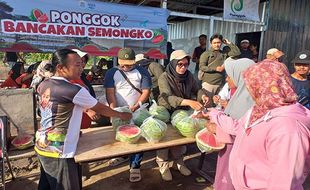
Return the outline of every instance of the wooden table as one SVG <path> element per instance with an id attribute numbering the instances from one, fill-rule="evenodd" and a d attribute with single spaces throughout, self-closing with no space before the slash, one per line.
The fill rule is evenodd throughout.
<path id="1" fill-rule="evenodd" d="M 146 141 L 142 136 L 137 144 L 131 144 L 120 142 L 115 140 L 115 132 L 111 126 L 85 129 L 82 130 L 82 134 L 79 141 L 75 157 L 74 158 L 76 163 L 84 163 L 103 160 L 106 159 L 118 157 L 135 153 L 156 150 L 180 145 L 184 145 L 188 144 L 195 143 L 195 138 L 187 138 L 180 135 L 175 128 L 168 124 L 168 128 L 165 137 L 158 143 L 150 143 Z"/>

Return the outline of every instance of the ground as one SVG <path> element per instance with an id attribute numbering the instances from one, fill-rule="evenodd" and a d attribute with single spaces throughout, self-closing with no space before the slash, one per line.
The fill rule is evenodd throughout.
<path id="1" fill-rule="evenodd" d="M 99 190 L 103 189 L 114 190 L 142 190 L 146 189 L 151 190 L 187 190 L 191 189 L 200 190 L 213 190 L 212 185 L 208 182 L 197 182 L 196 178 L 200 176 L 195 172 L 197 168 L 200 156 L 199 150 L 192 144 L 189 148 L 187 156 L 185 157 L 186 163 L 191 170 L 194 171 L 192 175 L 188 177 L 182 176 L 179 172 L 172 169 L 171 170 L 173 177 L 173 181 L 169 182 L 164 182 L 161 178 L 157 165 L 155 162 L 155 152 L 149 152 L 145 153 L 141 169 L 142 177 L 142 181 L 137 183 L 130 183 L 128 179 L 129 175 L 128 164 L 123 164 L 116 167 L 111 167 L 107 166 L 107 161 L 96 162 L 89 164 L 90 168 L 90 179 L 83 179 L 83 190 Z M 28 164 L 33 160 L 37 160 L 34 155 L 31 159 L 16 160 L 12 161 L 13 169 L 17 176 L 16 180 L 7 180 L 6 185 L 6 189 L 11 190 L 30 190 L 37 189 L 37 186 L 39 178 L 39 170 L 36 164 Z M 216 155 L 211 155 L 206 160 L 204 167 L 212 173 L 212 170 L 214 173 L 215 165 Z M 31 169 L 28 168 L 33 166 L 35 167 Z M 18 167 L 23 165 L 23 167 Z"/>

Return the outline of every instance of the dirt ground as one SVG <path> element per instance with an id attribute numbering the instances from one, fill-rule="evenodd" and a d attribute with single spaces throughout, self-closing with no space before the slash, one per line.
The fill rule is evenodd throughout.
<path id="1" fill-rule="evenodd" d="M 193 145 L 189 146 L 187 156 L 185 157 L 187 166 L 194 172 L 191 176 L 186 177 L 181 175 L 178 171 L 171 169 L 173 177 L 173 181 L 169 182 L 164 182 L 161 178 L 157 165 L 155 162 L 155 152 L 145 152 L 141 169 L 142 177 L 142 181 L 135 183 L 130 183 L 128 179 L 129 175 L 129 167 L 127 163 L 114 167 L 108 166 L 107 161 L 95 162 L 89 164 L 90 171 L 88 179 L 83 179 L 83 190 L 99 190 L 103 189 L 114 190 L 145 190 L 143 189 L 152 190 L 193 190 L 213 190 L 212 186 L 209 181 L 197 183 L 196 178 L 200 176 L 196 171 L 200 156 L 198 149 Z M 29 158 L 22 161 L 12 161 L 13 169 L 14 173 L 18 175 L 15 180 L 7 180 L 6 185 L 6 189 L 11 190 L 32 190 L 37 189 L 37 186 L 39 178 L 39 169 L 36 164 L 32 163 L 32 165 L 36 165 L 32 169 L 28 170 L 29 164 Z M 203 167 L 210 172 L 210 175 L 214 175 L 216 155 L 214 154 L 207 157 Z M 32 159 L 36 159 L 34 156 Z"/>
<path id="2" fill-rule="evenodd" d="M 88 179 L 83 178 L 83 190 L 100 190 L 104 189 L 111 190 L 213 190 L 212 184 L 208 181 L 199 183 L 196 179 L 201 176 L 196 171 L 199 163 L 200 153 L 195 145 L 188 146 L 187 156 L 185 158 L 187 166 L 193 171 L 192 175 L 187 177 L 183 176 L 177 171 L 171 169 L 173 177 L 173 181 L 169 182 L 165 182 L 161 179 L 155 159 L 155 152 L 145 152 L 141 169 L 142 177 L 142 181 L 135 183 L 130 183 L 128 179 L 129 175 L 129 168 L 127 163 L 114 167 L 108 167 L 107 160 L 91 163 L 89 165 L 90 170 Z M 14 181 L 7 177 L 6 188 L 8 190 L 33 190 L 37 189 L 39 177 L 39 170 L 37 161 L 33 151 L 29 150 L 28 157 L 20 159 L 12 159 L 13 171 L 17 177 Z M 205 158 L 203 170 L 213 177 L 215 172 L 217 154 L 210 154 Z M 304 185 L 304 190 L 310 190 L 310 179 L 309 176 Z"/>

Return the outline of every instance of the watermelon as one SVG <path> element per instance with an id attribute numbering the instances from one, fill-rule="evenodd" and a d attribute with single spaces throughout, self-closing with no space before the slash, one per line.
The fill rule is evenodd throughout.
<path id="1" fill-rule="evenodd" d="M 48 17 L 45 13 L 38 18 L 36 19 L 41 23 L 47 23 L 48 21 Z"/>
<path id="2" fill-rule="evenodd" d="M 166 123 L 167 122 L 170 120 L 170 114 L 169 112 L 165 107 L 157 105 L 157 104 L 153 99 L 153 103 L 152 105 L 149 109 L 149 113 L 153 116 L 154 116 L 154 118 L 158 119 Z"/>
<path id="3" fill-rule="evenodd" d="M 152 117 L 148 117 L 143 123 L 140 128 L 141 128 L 142 132 L 142 136 L 149 142 L 151 142 L 155 143 L 160 141 L 164 136 L 166 132 L 167 128 L 167 127 L 166 123 L 162 122 L 162 121 Z"/>
<path id="4" fill-rule="evenodd" d="M 164 35 L 160 34 L 158 35 L 153 37 L 152 42 L 152 43 L 157 44 L 158 44 L 162 42 L 163 42 L 164 38 Z"/>
<path id="5" fill-rule="evenodd" d="M 33 21 L 38 21 L 38 18 L 42 16 L 43 14 L 41 10 L 37 9 L 33 9 L 31 12 L 31 14 L 29 18 Z"/>
<path id="6" fill-rule="evenodd" d="M 33 136 L 29 135 L 21 135 L 23 136 L 18 136 L 13 139 L 11 143 L 14 147 L 21 150 L 25 149 L 34 145 L 33 142 Z"/>
<path id="7" fill-rule="evenodd" d="M 116 131 L 116 140 L 120 141 L 121 142 L 131 143 L 136 143 L 139 139 L 141 135 L 141 129 L 135 125 L 130 124 L 128 125 L 123 125 L 118 127 Z"/>
<path id="8" fill-rule="evenodd" d="M 218 142 L 216 138 L 216 135 L 211 133 L 205 128 L 206 129 L 204 129 L 200 131 L 196 134 L 196 142 L 198 147 L 201 152 L 210 153 L 221 150 L 222 149 L 226 146 L 224 145 L 226 144 Z"/>
<path id="9" fill-rule="evenodd" d="M 185 137 L 195 137 L 196 134 L 199 130 L 199 128 L 197 124 L 196 119 L 192 118 L 188 116 L 189 117 L 186 117 L 177 122 L 175 126 L 178 130 L 181 135 Z"/>
<path id="10" fill-rule="evenodd" d="M 122 125 L 130 124 L 130 120 L 121 120 L 121 119 L 116 117 L 112 117 L 111 122 L 114 129 L 114 130 L 118 129 L 116 128 Z M 115 110 L 121 112 L 127 112 L 131 113 L 131 110 L 127 107 L 118 107 L 113 110 Z"/>
<path id="11" fill-rule="evenodd" d="M 171 124 L 174 126 L 176 126 L 176 122 L 177 123 L 184 118 L 189 116 L 187 111 L 183 110 L 177 110 L 173 112 L 171 116 Z"/>
<path id="12" fill-rule="evenodd" d="M 132 117 L 134 124 L 138 125 L 136 126 L 141 126 L 143 122 L 146 118 L 150 117 L 151 115 L 146 108 L 143 107 L 142 109 L 139 109 L 134 112 Z"/>

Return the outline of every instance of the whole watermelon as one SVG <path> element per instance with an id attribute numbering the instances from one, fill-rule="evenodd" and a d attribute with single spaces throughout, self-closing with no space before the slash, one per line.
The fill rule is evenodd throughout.
<path id="1" fill-rule="evenodd" d="M 130 124 L 130 120 L 121 120 L 120 118 L 116 117 L 112 117 L 111 122 L 114 129 L 115 131 L 117 127 L 123 125 Z M 127 112 L 131 113 L 131 110 L 127 107 L 118 107 L 113 110 L 115 110 L 121 112 Z"/>
<path id="2" fill-rule="evenodd" d="M 170 120 L 170 114 L 168 110 L 163 106 L 159 106 L 154 100 L 152 105 L 149 109 L 149 113 L 157 119 L 158 119 L 166 123 L 167 122 Z"/>
<path id="3" fill-rule="evenodd" d="M 189 116 L 188 112 L 184 110 L 177 110 L 173 112 L 171 116 L 171 124 L 174 126 L 176 126 L 176 122 L 177 123 L 184 118 Z"/>
<path id="4" fill-rule="evenodd" d="M 151 116 L 151 115 L 148 111 L 147 109 L 140 109 L 138 110 L 133 113 L 133 117 L 132 117 L 134 124 L 138 125 L 136 126 L 141 126 L 145 119 Z"/>
<path id="5" fill-rule="evenodd" d="M 187 137 L 195 137 L 196 134 L 199 130 L 199 128 L 197 124 L 196 119 L 190 117 L 186 117 L 177 122 L 175 127 L 176 127 L 181 135 Z"/>
<path id="6" fill-rule="evenodd" d="M 152 117 L 148 117 L 143 123 L 140 128 L 141 128 L 142 132 L 142 136 L 149 142 L 159 142 L 164 136 L 166 132 L 167 128 L 167 127 L 166 123 L 165 123 L 160 120 L 156 119 Z"/>

